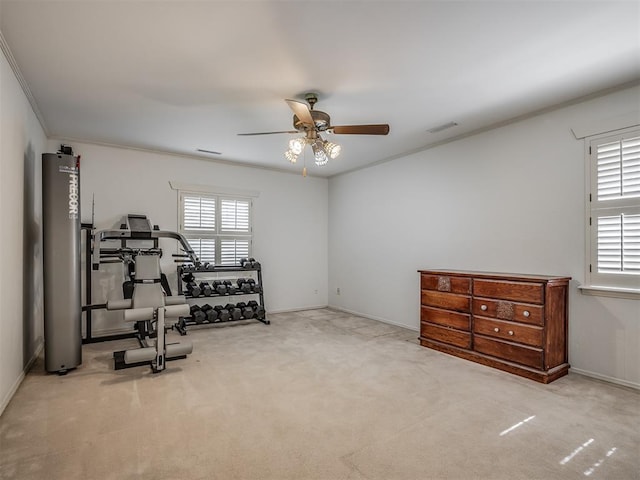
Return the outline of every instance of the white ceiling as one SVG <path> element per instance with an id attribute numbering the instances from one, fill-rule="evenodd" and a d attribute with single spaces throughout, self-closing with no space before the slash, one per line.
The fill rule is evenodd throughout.
<path id="1" fill-rule="evenodd" d="M 0 29 L 31 92 L 49 137 L 119 145 L 198 156 L 197 148 L 223 152 L 218 156 L 202 157 L 281 169 L 302 170 L 283 159 L 290 134 L 242 137 L 237 133 L 291 130 L 292 113 L 283 98 L 303 98 L 305 92 L 319 92 L 317 109 L 328 112 L 334 125 L 390 123 L 389 136 L 334 135 L 330 138 L 343 146 L 342 155 L 324 167 L 312 166 L 312 155 L 307 151 L 309 174 L 330 176 L 415 151 L 437 142 L 491 126 L 519 116 L 640 79 L 640 1 L 314 1 L 194 1 L 0 0 Z M 426 131 L 452 120 L 460 125 L 434 135 Z"/>

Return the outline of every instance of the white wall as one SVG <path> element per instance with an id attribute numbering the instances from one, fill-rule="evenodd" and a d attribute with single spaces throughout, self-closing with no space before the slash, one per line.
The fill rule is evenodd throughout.
<path id="1" fill-rule="evenodd" d="M 4 409 L 23 377 L 26 368 L 43 343 L 43 323 L 41 197 L 41 154 L 45 151 L 46 137 L 4 54 L 0 52 L 0 223 L 1 227 L 0 246 L 0 414 Z"/>
<path id="2" fill-rule="evenodd" d="M 329 301 L 330 305 L 415 329 L 419 327 L 419 291 L 417 270 L 433 268 L 570 275 L 569 356 L 573 369 L 640 387 L 640 301 L 586 296 L 579 293 L 576 287 L 584 282 L 585 211 L 584 207 L 585 181 L 584 141 L 575 139 L 570 128 L 591 118 L 597 120 L 638 111 L 640 88 L 633 88 L 564 108 L 363 170 L 332 178 L 329 184 Z"/>
<path id="3" fill-rule="evenodd" d="M 92 203 L 95 199 L 95 224 L 97 228 L 119 228 L 122 217 L 128 213 L 144 213 L 163 230 L 177 230 L 178 216 L 178 193 L 169 186 L 170 181 L 191 184 L 257 191 L 260 195 L 253 200 L 254 242 L 253 256 L 262 263 L 266 309 L 271 312 L 327 305 L 328 250 L 327 245 L 328 217 L 328 180 L 261 169 L 235 166 L 188 157 L 80 143 L 71 143 L 75 154 L 81 155 L 81 216 L 83 222 L 91 222 Z M 101 303 L 107 298 L 121 296 L 122 270 L 121 265 L 106 265 L 94 276 L 95 290 L 94 303 Z M 121 328 L 119 313 L 96 313 L 95 332 Z M 176 249 L 176 241 L 165 240 L 161 245 L 166 253 L 163 257 L 163 269 L 170 278 L 172 289 L 175 285 L 175 266 L 170 256 Z M 62 142 L 53 139 L 49 143 L 51 149 L 57 149 Z"/>

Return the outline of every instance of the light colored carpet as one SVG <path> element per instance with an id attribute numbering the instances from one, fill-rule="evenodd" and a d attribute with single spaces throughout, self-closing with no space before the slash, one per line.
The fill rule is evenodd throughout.
<path id="1" fill-rule="evenodd" d="M 190 329 L 187 338 L 194 342 L 194 352 L 187 359 L 169 362 L 167 371 L 153 375 L 147 367 L 113 371 L 112 351 L 135 346 L 133 339 L 83 346 L 83 366 L 65 376 L 46 375 L 41 359 L 30 372 L 0 419 L 0 479 L 263 479 L 267 480 L 480 479 L 640 479 L 640 396 L 639 392 L 571 374 L 547 386 L 418 346 L 416 332 L 327 309 L 272 315 L 270 327 L 256 322 Z"/>

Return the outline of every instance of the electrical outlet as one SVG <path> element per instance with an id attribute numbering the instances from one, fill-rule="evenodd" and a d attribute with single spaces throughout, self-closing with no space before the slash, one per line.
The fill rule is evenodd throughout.
<path id="1" fill-rule="evenodd" d="M 338 295 L 342 294 L 341 293 L 339 286 L 336 290 L 336 294 Z"/>

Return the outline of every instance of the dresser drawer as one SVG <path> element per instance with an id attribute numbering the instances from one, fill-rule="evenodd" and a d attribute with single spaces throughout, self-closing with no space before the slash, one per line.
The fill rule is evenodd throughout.
<path id="1" fill-rule="evenodd" d="M 434 290 L 444 292 L 463 294 L 471 294 L 471 279 L 469 278 L 443 275 L 421 274 L 421 289 L 426 290 Z"/>
<path id="2" fill-rule="evenodd" d="M 422 290 L 421 295 L 421 301 L 423 305 L 454 310 L 465 312 L 471 312 L 471 300 L 470 296 L 448 293 L 439 292 L 430 290 Z"/>
<path id="3" fill-rule="evenodd" d="M 541 304 L 544 302 L 544 284 L 538 283 L 502 281 L 485 279 L 475 279 L 473 283 L 473 295 L 477 297 L 486 297 L 530 303 Z"/>
<path id="4" fill-rule="evenodd" d="M 500 338 L 514 342 L 521 343 L 536 347 L 542 347 L 543 333 L 542 328 L 534 326 L 524 325 L 516 323 L 475 316 L 474 317 L 474 325 L 473 329 L 474 333 Z"/>
<path id="5" fill-rule="evenodd" d="M 482 298 L 474 298 L 472 304 L 472 311 L 474 315 L 478 315 L 506 320 L 514 321 L 536 325 L 543 325 L 544 322 L 543 307 L 538 305 L 524 304 L 516 303 L 509 301 L 497 300 Z"/>
<path id="6" fill-rule="evenodd" d="M 537 369 L 543 369 L 543 353 L 542 349 L 521 345 L 517 345 L 512 343 L 488 338 L 480 335 L 474 335 L 474 350 L 481 353 L 505 360 L 517 363 Z"/>
<path id="7" fill-rule="evenodd" d="M 456 328 L 456 329 L 470 331 L 470 327 L 471 323 L 469 314 L 462 313 L 430 307 L 422 306 L 421 309 L 421 321 L 424 321 L 445 326 Z"/>
<path id="8" fill-rule="evenodd" d="M 467 349 L 471 348 L 471 333 L 457 330 L 423 322 L 421 322 L 421 337 L 434 340 Z"/>

